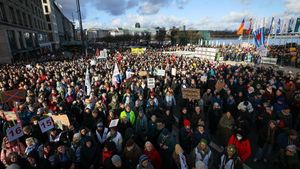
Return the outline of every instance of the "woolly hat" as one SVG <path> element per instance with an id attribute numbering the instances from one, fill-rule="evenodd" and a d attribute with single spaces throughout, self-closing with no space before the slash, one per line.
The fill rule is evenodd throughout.
<path id="1" fill-rule="evenodd" d="M 186 119 L 184 119 L 183 124 L 185 127 L 188 126 L 190 126 L 190 121 Z"/>
<path id="2" fill-rule="evenodd" d="M 121 159 L 119 155 L 113 155 L 111 159 L 112 163 L 115 164 L 122 161 L 121 160 Z"/>
<path id="3" fill-rule="evenodd" d="M 143 154 L 144 155 L 141 155 L 139 159 L 139 163 L 141 163 L 149 159 L 148 158 L 147 156 Z"/>

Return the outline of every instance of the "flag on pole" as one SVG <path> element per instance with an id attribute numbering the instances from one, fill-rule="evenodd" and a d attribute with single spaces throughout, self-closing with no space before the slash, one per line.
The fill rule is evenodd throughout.
<path id="1" fill-rule="evenodd" d="M 249 27 L 246 32 L 246 33 L 248 36 L 251 32 L 252 22 L 252 18 L 250 18 L 249 23 Z"/>
<path id="2" fill-rule="evenodd" d="M 287 21 L 288 23 L 287 19 L 284 19 L 283 22 L 281 33 L 283 34 L 287 33 L 288 29 L 288 25 Z"/>
<path id="3" fill-rule="evenodd" d="M 300 26 L 300 18 L 297 18 L 294 30 L 294 32 L 300 32 L 300 28 L 299 30 Z"/>
<path id="4" fill-rule="evenodd" d="M 90 95 L 91 91 L 91 85 L 89 71 L 88 66 L 86 69 L 85 80 L 86 94 L 89 95 Z"/>
<path id="5" fill-rule="evenodd" d="M 98 48 L 96 50 L 96 55 L 97 57 L 100 56 L 100 52 Z"/>
<path id="6" fill-rule="evenodd" d="M 289 21 L 288 29 L 288 33 L 290 33 L 294 31 L 294 29 L 293 29 L 295 25 L 294 24 L 295 22 L 293 16 Z"/>
<path id="7" fill-rule="evenodd" d="M 271 23 L 269 29 L 269 34 L 271 34 L 273 29 L 274 16 L 273 18 L 272 16 Z"/>
<path id="8" fill-rule="evenodd" d="M 281 19 L 279 17 L 277 24 L 276 30 L 276 34 L 282 33 L 281 32 Z"/>
<path id="9" fill-rule="evenodd" d="M 258 29 L 254 31 L 253 30 L 254 41 L 257 48 L 262 47 L 260 46 L 264 46 L 265 42 L 265 30 L 264 30 L 265 28 L 263 27 Z"/>
<path id="10" fill-rule="evenodd" d="M 116 62 L 115 64 L 112 77 L 112 84 L 115 85 L 116 89 L 117 87 L 120 82 L 120 74 L 119 70 L 118 65 Z"/>
<path id="11" fill-rule="evenodd" d="M 244 18 L 240 26 L 237 31 L 237 35 L 243 35 L 244 25 L 245 20 Z"/>

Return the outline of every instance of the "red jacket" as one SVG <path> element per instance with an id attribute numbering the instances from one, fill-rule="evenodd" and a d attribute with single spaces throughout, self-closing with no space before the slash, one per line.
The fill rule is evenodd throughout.
<path id="1" fill-rule="evenodd" d="M 236 149 L 238 154 L 244 163 L 251 155 L 251 147 L 249 139 L 243 139 L 239 141 L 238 140 L 235 135 L 232 135 L 229 140 L 228 143 L 228 145 L 233 144 L 231 145 L 235 145 Z"/>
<path id="2" fill-rule="evenodd" d="M 153 164 L 154 169 L 160 169 L 161 167 L 161 160 L 160 155 L 157 150 L 153 148 L 152 151 L 148 152 L 150 151 L 144 150 L 144 154 L 148 157 L 151 162 L 152 166 Z"/>

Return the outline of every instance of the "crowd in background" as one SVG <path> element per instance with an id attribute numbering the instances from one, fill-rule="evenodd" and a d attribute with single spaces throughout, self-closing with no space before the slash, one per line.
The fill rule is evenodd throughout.
<path id="1" fill-rule="evenodd" d="M 6 121 L 2 114 L 0 124 L 1 128 L 0 135 L 2 139 L 1 154 L 1 160 L 2 168 L 16 169 L 21 168 L 67 169 L 82 168 L 94 169 L 103 168 L 153 169 L 174 168 L 185 169 L 189 168 L 204 169 L 240 169 L 251 160 L 258 163 L 264 163 L 273 168 L 300 169 L 299 152 L 300 144 L 299 140 L 300 120 L 299 112 L 300 104 L 300 74 L 278 72 L 272 68 L 236 65 L 232 65 L 193 58 L 170 56 L 154 50 L 147 50 L 145 54 L 133 55 L 129 52 L 113 53 L 106 59 L 97 61 L 95 65 L 91 64 L 91 58 L 80 56 L 63 60 L 59 58 L 52 61 L 50 57 L 39 63 L 31 62 L 29 67 L 22 63 L 0 66 L 0 92 L 16 89 L 26 89 L 26 98 L 16 103 L 1 103 L 0 110 L 6 111 L 13 110 L 17 113 L 20 119 L 24 135 L 17 140 L 9 141 L 6 136 L 6 129 L 13 126 L 17 122 Z M 71 126 L 56 127 L 44 133 L 41 132 L 38 122 L 50 115 L 68 115 Z M 182 92 L 184 88 L 200 89 L 201 97 L 196 100 L 182 98 Z M 91 93 L 87 95 L 85 83 L 87 68 L 91 82 Z M 148 89 L 147 80 L 150 76 L 155 78 L 155 88 Z M 227 55 L 244 53 L 237 48 L 228 47 L 226 52 L 233 52 Z M 116 77 L 112 77 L 116 62 L 121 73 Z M 156 76 L 157 69 L 162 69 L 166 71 L 165 76 Z M 118 126 L 108 127 L 113 119 L 119 119 Z M 218 144 L 223 150 L 218 152 L 212 144 Z M 126 71 L 132 72 L 132 77 L 126 77 Z M 147 76 L 139 74 L 140 71 L 147 71 Z M 172 68 L 176 68 L 176 73 L 172 74 Z M 117 79 L 114 84 L 112 78 Z M 255 135 L 254 140 L 250 135 Z"/>

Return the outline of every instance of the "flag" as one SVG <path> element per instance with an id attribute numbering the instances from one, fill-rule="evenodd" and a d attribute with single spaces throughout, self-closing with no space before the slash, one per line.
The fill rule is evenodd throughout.
<path id="1" fill-rule="evenodd" d="M 115 64 L 112 77 L 112 84 L 115 85 L 116 89 L 117 87 L 120 82 L 120 74 L 119 70 L 118 65 L 116 62 Z"/>
<path id="2" fill-rule="evenodd" d="M 242 35 L 243 33 L 244 27 L 244 23 L 245 21 L 244 18 L 240 26 L 237 31 L 237 35 Z"/>
<path id="3" fill-rule="evenodd" d="M 297 18 L 294 30 L 294 32 L 300 32 L 300 28 L 299 30 L 300 26 L 300 18 Z"/>
<path id="4" fill-rule="evenodd" d="M 90 95 L 91 91 L 91 85 L 89 71 L 88 66 L 86 69 L 85 80 L 85 84 L 87 95 Z"/>
<path id="5" fill-rule="evenodd" d="M 96 50 L 96 55 L 97 57 L 100 56 L 100 52 L 98 48 Z"/>
<path id="6" fill-rule="evenodd" d="M 277 24 L 276 30 L 276 34 L 279 34 L 281 31 L 281 19 L 279 17 Z"/>
<path id="7" fill-rule="evenodd" d="M 287 33 L 288 29 L 288 23 L 286 22 L 288 22 L 285 18 L 283 21 L 281 32 L 283 34 Z"/>
<path id="8" fill-rule="evenodd" d="M 248 36 L 251 32 L 252 22 L 252 18 L 250 18 L 249 23 L 249 27 L 246 32 L 246 33 Z"/>
<path id="9" fill-rule="evenodd" d="M 260 46 L 264 46 L 265 42 L 265 28 L 263 27 L 258 29 L 254 31 L 253 30 L 254 41 L 257 48 L 262 47 Z"/>
<path id="10" fill-rule="evenodd" d="M 271 22 L 269 29 L 269 34 L 271 34 L 273 29 L 273 25 L 274 17 L 272 17 Z"/>
<path id="11" fill-rule="evenodd" d="M 294 18 L 291 18 L 289 21 L 288 29 L 288 33 L 289 33 L 294 31 L 293 27 L 295 26 L 294 23 L 294 21 L 295 23 Z"/>

